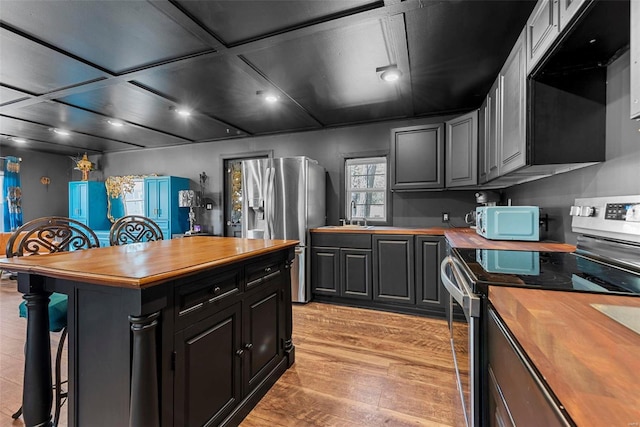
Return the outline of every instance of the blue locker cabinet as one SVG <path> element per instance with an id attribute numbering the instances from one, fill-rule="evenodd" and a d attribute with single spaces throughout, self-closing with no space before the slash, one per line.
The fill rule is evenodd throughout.
<path id="1" fill-rule="evenodd" d="M 98 181 L 73 181 L 68 184 L 69 194 L 69 217 L 83 223 L 94 230 L 110 229 L 111 224 L 107 217 L 107 197 L 104 182 Z"/>
<path id="2" fill-rule="evenodd" d="M 189 179 L 185 178 L 170 176 L 159 176 L 157 177 L 144 177 L 145 199 L 145 215 L 157 223 L 163 233 L 164 239 L 171 239 L 172 234 L 179 234 L 184 232 L 189 229 L 188 220 L 188 216 L 189 208 L 178 208 L 178 194 L 180 190 L 189 190 Z"/>

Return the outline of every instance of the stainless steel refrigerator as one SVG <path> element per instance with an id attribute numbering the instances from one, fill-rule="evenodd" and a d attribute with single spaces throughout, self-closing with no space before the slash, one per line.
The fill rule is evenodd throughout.
<path id="1" fill-rule="evenodd" d="M 309 229 L 326 224 L 325 170 L 314 160 L 304 157 L 260 159 L 242 161 L 242 237 L 250 238 L 298 240 L 300 242 L 295 251 L 296 256 L 291 270 L 292 298 L 293 302 L 308 302 L 311 296 L 309 274 L 307 270 L 308 261 Z"/>

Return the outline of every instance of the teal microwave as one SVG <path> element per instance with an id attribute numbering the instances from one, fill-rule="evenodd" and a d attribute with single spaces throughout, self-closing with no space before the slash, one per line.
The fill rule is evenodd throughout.
<path id="1" fill-rule="evenodd" d="M 487 239 L 496 240 L 540 241 L 539 234 L 540 222 L 539 218 L 540 212 L 539 208 L 534 206 L 484 206 L 476 208 L 476 232 Z"/>

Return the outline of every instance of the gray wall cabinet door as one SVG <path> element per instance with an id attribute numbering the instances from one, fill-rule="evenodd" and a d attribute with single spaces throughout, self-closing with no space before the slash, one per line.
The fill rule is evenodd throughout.
<path id="1" fill-rule="evenodd" d="M 327 248 L 322 247 L 318 248 L 312 248 L 311 252 L 312 292 L 316 294 L 338 296 L 340 293 L 340 280 L 339 271 L 340 267 L 339 256 L 340 250 L 337 248 Z"/>
<path id="2" fill-rule="evenodd" d="M 485 150 L 486 156 L 487 181 L 491 180 L 499 176 L 499 166 L 500 134 L 499 130 L 501 125 L 500 122 L 501 118 L 500 107 L 501 91 L 499 81 L 501 79 L 497 78 L 490 90 L 487 101 L 488 106 L 486 123 L 488 127 L 487 134 L 488 139 Z"/>
<path id="3" fill-rule="evenodd" d="M 545 55 L 559 34 L 560 30 L 559 19 L 559 9 L 558 0 L 539 0 L 529 18 L 526 25 L 526 49 L 528 66 L 526 68 L 526 74 L 530 73 Z"/>
<path id="4" fill-rule="evenodd" d="M 397 128 L 391 130 L 391 190 L 418 190 L 444 187 L 444 125 L 440 124 Z"/>
<path id="5" fill-rule="evenodd" d="M 374 292 L 374 300 L 405 304 L 415 304 L 414 259 L 414 236 L 400 235 L 373 235 L 374 272 L 373 276 Z"/>
<path id="6" fill-rule="evenodd" d="M 525 47 L 525 35 L 523 31 L 499 74 L 501 96 L 500 115 L 500 133 L 499 137 L 500 149 L 500 156 L 499 175 L 503 175 L 526 165 L 527 160 L 526 145 L 526 107 L 527 103 L 526 80 L 526 63 L 524 51 Z"/>
<path id="7" fill-rule="evenodd" d="M 372 279 L 371 275 L 372 269 L 371 261 L 372 257 L 372 251 L 364 249 L 340 249 L 341 279 L 341 295 L 345 297 L 372 300 Z"/>
<path id="8" fill-rule="evenodd" d="M 559 17 L 560 31 L 564 31 L 569 23 L 577 13 L 582 6 L 586 4 L 587 0 L 559 0 Z"/>
<path id="9" fill-rule="evenodd" d="M 631 81 L 631 91 L 630 95 L 631 105 L 631 118 L 633 119 L 640 118 L 640 1 L 632 1 L 630 6 L 631 10 L 631 38 L 630 42 L 631 46 L 630 71 Z"/>
<path id="10" fill-rule="evenodd" d="M 440 279 L 440 264 L 445 255 L 444 243 L 444 239 L 439 237 L 423 236 L 416 236 L 415 249 L 416 247 L 416 305 L 429 308 L 438 313 L 443 314 L 445 309 L 445 296 L 446 294 Z"/>
<path id="11" fill-rule="evenodd" d="M 477 165 L 478 167 L 478 111 L 475 110 L 471 112 L 446 122 L 446 141 L 445 150 L 446 166 L 445 170 L 446 176 L 446 188 L 463 186 L 476 185 L 478 180 Z"/>

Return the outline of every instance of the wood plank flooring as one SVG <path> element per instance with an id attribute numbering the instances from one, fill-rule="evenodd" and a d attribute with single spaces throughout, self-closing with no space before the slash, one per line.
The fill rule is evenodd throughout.
<path id="1" fill-rule="evenodd" d="M 286 372 L 242 423 L 240 427 L 293 426 L 299 427 L 458 426 L 463 424 L 446 324 L 441 320 L 316 303 L 294 306 L 294 343 L 296 347 L 296 364 Z M 18 318 L 17 309 L 22 297 L 16 290 L 16 281 L 0 280 L 0 427 L 23 426 L 22 419 L 14 421 L 9 417 L 20 405 L 26 320 Z M 64 407 L 60 426 L 66 426 L 66 405 Z M 52 350 L 56 347 L 59 334 L 52 334 Z"/>

